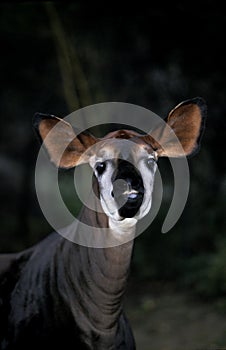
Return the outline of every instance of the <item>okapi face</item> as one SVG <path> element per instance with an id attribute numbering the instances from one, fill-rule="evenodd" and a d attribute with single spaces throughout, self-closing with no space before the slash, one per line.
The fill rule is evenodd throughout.
<path id="1" fill-rule="evenodd" d="M 119 221 L 129 218 L 141 219 L 150 210 L 152 193 L 154 180 L 154 176 L 157 166 L 156 162 L 157 158 L 156 152 L 150 146 L 140 139 L 140 135 L 134 132 L 125 130 L 120 130 L 106 136 L 104 140 L 97 143 L 94 147 L 93 154 L 89 159 L 89 163 L 93 170 L 98 181 L 101 204 L 103 209 L 107 216 L 114 220 Z"/>
<path id="2" fill-rule="evenodd" d="M 131 130 L 120 130 L 108 134 L 103 138 L 99 139 L 86 132 L 76 135 L 71 125 L 63 120 L 51 115 L 35 114 L 35 126 L 39 135 L 43 141 L 51 160 L 58 168 L 71 168 L 83 163 L 89 163 L 92 168 L 98 183 L 100 200 L 103 210 L 110 219 L 110 223 L 115 222 L 134 223 L 146 215 L 150 209 L 154 179 L 158 157 L 179 157 L 191 155 L 197 151 L 203 128 L 206 111 L 205 102 L 200 98 L 195 98 L 183 102 L 176 106 L 169 114 L 165 124 L 154 130 L 152 134 L 143 135 Z"/>

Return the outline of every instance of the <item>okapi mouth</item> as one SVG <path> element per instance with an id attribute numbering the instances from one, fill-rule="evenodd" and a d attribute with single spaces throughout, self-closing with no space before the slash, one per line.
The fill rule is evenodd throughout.
<path id="1" fill-rule="evenodd" d="M 134 166 L 134 165 L 127 161 L 123 160 L 119 160 L 117 172 L 114 174 L 113 181 L 113 187 L 112 196 L 115 200 L 118 207 L 118 212 L 121 218 L 131 218 L 135 216 L 138 212 L 142 204 L 144 195 L 144 186 L 142 178 L 140 173 Z"/>
<path id="2" fill-rule="evenodd" d="M 126 203 L 118 210 L 119 214 L 122 218 L 131 218 L 135 216 L 138 212 L 142 204 L 143 200 L 143 194 L 139 194 L 135 200 L 133 199 L 128 199 Z"/>

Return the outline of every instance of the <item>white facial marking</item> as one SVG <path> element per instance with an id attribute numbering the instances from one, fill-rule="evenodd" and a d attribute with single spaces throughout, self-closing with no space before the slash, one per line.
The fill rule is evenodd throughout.
<path id="1" fill-rule="evenodd" d="M 150 154 L 145 149 L 143 145 L 136 144 L 131 141 L 123 139 L 111 139 L 100 143 L 100 147 L 95 149 L 95 154 L 89 158 L 90 165 L 93 169 L 99 184 L 100 195 L 100 199 L 103 210 L 109 218 L 109 227 L 116 230 L 123 232 L 136 225 L 137 221 L 146 215 L 150 211 L 152 200 L 152 195 L 154 180 L 154 175 L 157 167 L 156 160 L 156 155 L 154 151 Z M 124 201 L 120 202 L 120 206 L 117 204 L 113 194 L 113 186 L 112 179 L 114 178 L 114 174 L 117 170 L 119 157 L 122 159 L 132 163 L 138 174 L 140 174 L 142 178 L 144 190 L 143 199 L 142 203 L 138 211 L 133 217 L 122 218 L 119 213 L 119 209 L 129 200 L 136 200 L 139 196 L 139 192 L 123 179 L 119 179 L 114 182 L 119 181 L 122 189 L 121 195 L 124 196 Z"/>

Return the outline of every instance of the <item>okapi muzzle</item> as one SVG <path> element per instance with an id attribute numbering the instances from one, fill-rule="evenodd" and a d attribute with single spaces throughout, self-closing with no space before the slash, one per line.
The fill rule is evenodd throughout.
<path id="1" fill-rule="evenodd" d="M 119 214 L 122 219 L 127 218 L 131 218 L 135 216 L 138 212 L 142 204 L 144 195 L 144 186 L 141 174 L 140 173 L 133 164 L 126 160 L 118 159 L 118 166 L 117 171 L 113 174 L 112 178 L 113 188 L 112 192 L 112 196 L 115 200 L 119 208 L 118 210 Z"/>

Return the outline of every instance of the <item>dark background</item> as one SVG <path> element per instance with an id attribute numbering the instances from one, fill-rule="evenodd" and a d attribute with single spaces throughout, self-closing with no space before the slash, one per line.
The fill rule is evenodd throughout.
<path id="1" fill-rule="evenodd" d="M 186 99 L 200 96 L 205 99 L 208 107 L 208 118 L 200 152 L 189 161 L 191 176 L 190 194 L 184 213 L 174 228 L 164 236 L 159 232 L 171 200 L 170 195 L 165 194 L 161 210 L 151 227 L 136 240 L 130 281 L 140 286 L 141 292 L 149 283 L 156 290 L 163 290 L 170 285 L 173 290 L 189 292 L 197 300 L 213 303 L 220 300 L 220 312 L 226 312 L 225 294 L 226 290 L 226 257 L 225 206 L 226 184 L 225 171 L 226 87 L 225 80 L 226 74 L 225 32 L 226 14 L 221 6 L 214 1 L 188 2 L 182 1 L 158 2 L 147 5 L 138 4 L 123 8 L 118 5 L 95 3 L 87 5 L 79 2 L 50 2 L 4 3 L 0 4 L 0 32 L 1 44 L 0 67 L 1 72 L 0 119 L 0 169 L 1 219 L 0 252 L 12 252 L 21 250 L 38 241 L 52 231 L 39 208 L 34 185 L 34 173 L 36 158 L 40 147 L 32 127 L 32 119 L 35 112 L 51 113 L 62 117 L 79 108 L 94 103 L 113 101 L 129 102 L 149 109 L 163 117 L 178 103 Z M 173 181 L 166 159 L 160 164 L 166 184 Z"/>

